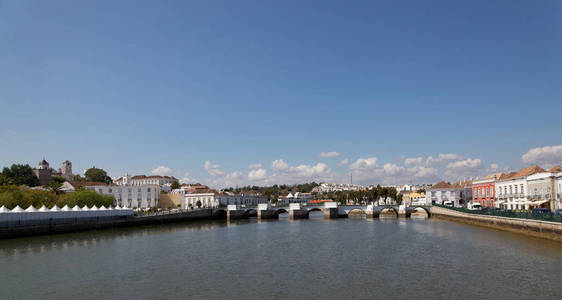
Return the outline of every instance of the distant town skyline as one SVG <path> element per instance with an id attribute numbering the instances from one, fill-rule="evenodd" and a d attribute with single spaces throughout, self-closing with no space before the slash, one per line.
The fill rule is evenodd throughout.
<path id="1" fill-rule="evenodd" d="M 239 1 L 168 1 L 164 4 L 150 1 L 85 2 L 3 1 L 0 8 L 0 107 L 3 113 L 0 134 L 0 167 L 26 162 L 34 168 L 44 156 L 53 167 L 71 160 L 75 174 L 93 166 L 105 169 L 113 178 L 127 173 L 171 175 L 188 182 L 201 182 L 212 186 L 261 185 L 317 181 L 347 183 L 351 172 L 357 184 L 435 183 L 440 180 L 452 181 L 535 165 L 546 168 L 562 163 L 562 84 L 562 3 L 558 1 L 525 2 L 477 1 L 458 3 L 447 1 L 379 1 L 368 3 L 282 1 L 278 3 Z"/>

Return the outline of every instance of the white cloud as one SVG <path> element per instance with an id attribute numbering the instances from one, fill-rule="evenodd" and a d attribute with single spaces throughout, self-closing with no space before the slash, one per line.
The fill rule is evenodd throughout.
<path id="1" fill-rule="evenodd" d="M 384 174 L 385 173 L 389 175 L 396 175 L 405 170 L 405 168 L 391 163 L 386 163 L 383 167 Z"/>
<path id="2" fill-rule="evenodd" d="M 464 159 L 464 156 L 456 154 L 448 153 L 450 154 L 444 154 L 440 153 L 437 158 L 430 156 L 426 159 L 426 165 L 431 166 L 433 166 L 441 164 L 450 161 L 455 161 Z"/>
<path id="3" fill-rule="evenodd" d="M 274 173 L 268 177 L 268 181 L 278 183 L 294 183 L 306 181 L 324 181 L 333 179 L 331 170 L 326 163 L 318 163 L 314 165 L 308 165 L 304 164 L 292 166 L 280 159 L 272 161 L 271 167 Z"/>
<path id="4" fill-rule="evenodd" d="M 230 180 L 237 180 L 243 178 L 243 173 L 239 171 L 235 171 L 226 175 L 226 178 Z"/>
<path id="5" fill-rule="evenodd" d="M 497 164 L 495 163 L 491 163 L 493 164 L 490 164 L 490 169 L 493 170 L 497 170 L 501 167 Z"/>
<path id="6" fill-rule="evenodd" d="M 272 169 L 276 171 L 284 171 L 288 169 L 289 167 L 289 166 L 285 161 L 281 160 L 274 160 L 272 163 Z"/>
<path id="7" fill-rule="evenodd" d="M 452 180 L 456 180 L 472 178 L 485 175 L 482 173 L 486 171 L 483 168 L 481 159 L 476 159 L 468 158 L 466 159 L 448 163 L 445 171 L 445 175 L 448 179 Z"/>
<path id="8" fill-rule="evenodd" d="M 192 178 L 190 173 L 188 172 L 187 171 L 184 175 L 179 181 L 181 184 L 190 183 L 194 183 L 199 182 L 194 178 Z"/>
<path id="9" fill-rule="evenodd" d="M 254 163 L 256 164 L 251 164 L 247 167 L 250 169 L 259 169 L 263 167 L 261 163 Z"/>
<path id="10" fill-rule="evenodd" d="M 208 159 L 206 162 L 205 160 L 204 169 L 212 176 L 221 176 L 225 174 L 225 172 L 221 170 L 220 169 L 220 165 L 216 164 L 212 164 Z"/>
<path id="11" fill-rule="evenodd" d="M 438 174 L 439 173 L 437 169 L 423 166 L 415 166 L 417 167 L 408 168 L 408 174 L 409 174 L 414 177 L 425 182 L 434 182 Z"/>
<path id="12" fill-rule="evenodd" d="M 164 166 L 159 166 L 149 171 L 149 174 L 152 175 L 168 176 L 172 174 L 173 170 L 171 168 Z"/>
<path id="13" fill-rule="evenodd" d="M 422 157 L 418 157 L 416 158 L 406 158 L 404 161 L 405 166 L 417 166 L 422 164 L 423 160 L 423 158 Z"/>
<path id="14" fill-rule="evenodd" d="M 376 157 L 373 157 L 369 158 L 360 158 L 350 165 L 350 169 L 355 170 L 365 170 L 372 169 L 376 168 L 377 159 Z"/>
<path id="15" fill-rule="evenodd" d="M 340 153 L 335 151 L 330 151 L 332 152 L 323 152 L 318 155 L 319 157 L 330 158 L 336 157 L 340 156 Z"/>
<path id="16" fill-rule="evenodd" d="M 349 162 L 349 160 L 348 159 L 344 159 L 337 163 L 337 166 L 344 166 L 348 164 Z"/>
<path id="17" fill-rule="evenodd" d="M 562 145 L 557 145 L 553 146 L 548 146 L 535 148 L 531 149 L 521 157 L 521 161 L 527 164 L 535 164 L 540 165 L 546 168 L 550 168 L 554 166 L 562 163 Z"/>
<path id="18" fill-rule="evenodd" d="M 447 166 L 448 169 L 456 169 L 475 168 L 481 166 L 481 160 L 479 159 L 475 159 L 467 158 L 469 159 L 449 163 Z"/>
<path id="19" fill-rule="evenodd" d="M 259 169 L 255 169 L 249 172 L 248 177 L 249 180 L 254 181 L 258 181 L 263 180 L 267 178 L 267 170 L 261 168 Z"/>

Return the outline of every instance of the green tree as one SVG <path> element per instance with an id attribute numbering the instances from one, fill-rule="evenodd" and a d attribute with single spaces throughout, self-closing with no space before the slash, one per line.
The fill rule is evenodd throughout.
<path id="1" fill-rule="evenodd" d="M 50 188 L 57 193 L 59 189 L 66 180 L 65 178 L 58 176 L 53 176 L 51 180 Z"/>
<path id="2" fill-rule="evenodd" d="M 86 178 L 85 178 L 78 174 L 74 174 L 73 177 L 73 181 L 86 181 Z"/>
<path id="3" fill-rule="evenodd" d="M 8 209 L 12 209 L 18 205 L 25 209 L 31 205 L 37 208 L 41 207 L 43 205 L 50 207 L 54 206 L 57 199 L 57 195 L 51 191 L 37 190 L 33 190 L 24 187 L 12 185 L 6 185 L 4 186 L 0 186 L 0 206 L 5 205 Z"/>
<path id="4" fill-rule="evenodd" d="M 202 204 L 200 200 L 199 199 L 196 203 L 196 205 L 199 209 L 202 205 Z"/>
<path id="5" fill-rule="evenodd" d="M 113 181 L 112 180 L 103 169 L 101 169 L 93 167 L 93 168 L 88 169 L 85 173 L 85 177 L 87 181 L 101 182 L 106 183 L 110 183 Z"/>
<path id="6" fill-rule="evenodd" d="M 57 205 L 61 207 L 65 205 L 72 207 L 76 205 L 81 207 L 85 205 L 91 208 L 94 204 L 99 207 L 104 206 L 108 207 L 113 204 L 114 200 L 113 196 L 99 194 L 93 191 L 81 188 L 80 188 L 75 191 L 67 194 L 61 195 L 57 201 L 56 200 Z"/>
<path id="7" fill-rule="evenodd" d="M 37 186 L 39 183 L 38 179 L 33 172 L 32 168 L 28 164 L 22 165 L 24 164 L 14 164 L 9 168 L 4 166 L 2 173 L 2 178 L 0 181 L 4 184 L 23 185 L 32 186 Z"/>
<path id="8" fill-rule="evenodd" d="M 179 189 L 180 187 L 179 183 L 177 181 L 173 181 L 171 184 L 171 188 L 174 189 Z"/>

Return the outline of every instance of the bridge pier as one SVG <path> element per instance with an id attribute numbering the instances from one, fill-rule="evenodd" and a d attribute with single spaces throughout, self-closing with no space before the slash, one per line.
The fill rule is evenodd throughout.
<path id="1" fill-rule="evenodd" d="M 290 210 L 289 211 L 289 216 L 291 220 L 300 219 L 304 219 L 308 218 L 308 211 L 305 209 L 292 209 Z"/>
<path id="2" fill-rule="evenodd" d="M 243 210 L 228 210 L 227 213 L 227 220 L 246 219 L 248 219 L 250 215 Z"/>
<path id="3" fill-rule="evenodd" d="M 257 215 L 258 220 L 267 219 L 277 219 L 279 218 L 279 214 L 275 211 L 277 210 L 273 210 L 267 209 L 269 210 L 258 210 Z"/>
<path id="4" fill-rule="evenodd" d="M 336 208 L 323 208 L 321 209 L 323 213 L 324 217 L 324 219 L 335 219 L 340 217 L 339 214 L 337 206 Z"/>

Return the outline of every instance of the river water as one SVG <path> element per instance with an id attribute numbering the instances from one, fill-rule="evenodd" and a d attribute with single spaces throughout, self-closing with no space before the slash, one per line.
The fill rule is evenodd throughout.
<path id="1" fill-rule="evenodd" d="M 258 221 L 254 219 L 234 222 L 214 221 L 97 231 L 0 241 L 0 298 L 104 299 L 109 298 L 192 298 L 196 299 L 325 298 L 333 299 L 414 298 L 560 299 L 562 295 L 562 243 L 435 219 L 347 219 L 325 220 L 315 214 L 310 220 Z"/>

